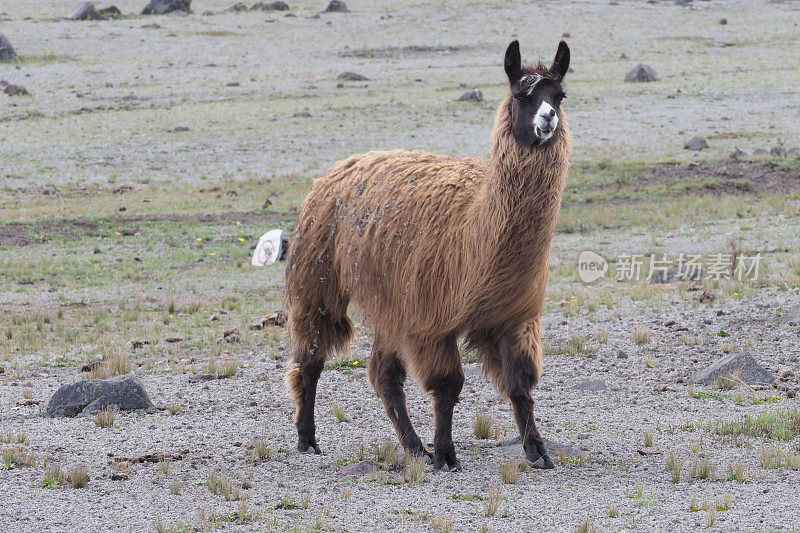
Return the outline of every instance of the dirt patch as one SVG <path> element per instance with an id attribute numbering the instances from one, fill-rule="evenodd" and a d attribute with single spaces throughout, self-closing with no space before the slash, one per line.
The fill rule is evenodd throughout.
<path id="1" fill-rule="evenodd" d="M 146 222 L 189 222 L 212 223 L 228 223 L 233 220 L 244 222 L 255 221 L 263 222 L 265 231 L 269 224 L 275 224 L 283 221 L 284 215 L 276 213 L 266 213 L 250 211 L 219 214 L 190 215 L 186 214 L 158 214 L 124 217 L 115 217 L 94 220 L 84 219 L 74 219 L 59 221 L 48 221 L 29 224 L 12 224 L 0 226 L 0 247 L 17 247 L 46 242 L 57 236 L 69 238 L 75 238 L 87 231 L 97 230 L 101 224 L 132 224 Z"/>
<path id="2" fill-rule="evenodd" d="M 783 167 L 773 162 L 749 161 L 714 161 L 714 162 L 679 164 L 658 164 L 650 175 L 645 174 L 644 178 L 647 183 L 672 183 L 694 179 L 710 179 L 710 184 L 706 189 L 709 194 L 758 194 L 767 193 L 771 194 L 792 192 L 800 189 L 800 167 L 795 166 L 791 168 Z"/>

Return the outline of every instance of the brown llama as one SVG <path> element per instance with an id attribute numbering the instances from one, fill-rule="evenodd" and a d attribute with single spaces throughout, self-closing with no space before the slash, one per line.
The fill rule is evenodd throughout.
<path id="1" fill-rule="evenodd" d="M 399 150 L 358 154 L 337 163 L 316 181 L 304 203 L 288 253 L 287 290 L 293 368 L 286 373 L 286 382 L 297 408 L 298 451 L 320 453 L 315 434 L 314 409 L 317 384 L 325 362 L 334 351 L 346 354 L 354 327 L 346 312 L 351 299 L 361 308 L 376 334 L 367 373 L 406 451 L 431 458 L 436 469 L 460 470 L 452 439 L 452 414 L 464 382 L 458 343 L 463 339 L 477 354 L 484 371 L 505 398 L 511 402 L 527 460 L 537 468 L 553 468 L 534 420 L 532 392 L 541 375 L 543 363 L 540 320 L 548 272 L 549 250 L 568 171 L 571 139 L 560 103 L 565 96 L 561 84 L 569 68 L 570 53 L 565 41 L 560 43 L 552 66 L 522 66 L 518 41 L 512 41 L 506 52 L 504 65 L 510 84 L 510 93 L 499 105 L 491 138 L 488 162 L 475 158 Z M 427 452 L 410 421 L 403 388 L 408 368 L 433 399 L 435 411 L 434 453 Z"/>

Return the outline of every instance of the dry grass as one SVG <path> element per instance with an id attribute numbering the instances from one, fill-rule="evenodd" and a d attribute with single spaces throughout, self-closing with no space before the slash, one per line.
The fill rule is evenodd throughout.
<path id="1" fill-rule="evenodd" d="M 636 345 L 640 345 L 647 344 L 651 342 L 651 333 L 649 329 L 645 328 L 639 328 L 634 331 L 633 340 Z"/>
<path id="2" fill-rule="evenodd" d="M 500 475 L 501 481 L 505 484 L 514 484 L 517 482 L 520 470 L 520 465 L 519 461 L 513 460 L 502 464 L 500 468 Z"/>
<path id="3" fill-rule="evenodd" d="M 690 480 L 699 479 L 703 480 L 712 479 L 715 473 L 715 467 L 709 458 L 704 458 L 697 460 L 693 464 L 690 473 Z"/>
<path id="4" fill-rule="evenodd" d="M 403 479 L 406 484 L 413 485 L 421 484 L 423 481 L 424 469 L 426 464 L 426 460 L 425 456 L 406 455 L 404 459 L 403 475 Z"/>
<path id="5" fill-rule="evenodd" d="M 27 432 L 23 430 L 19 432 L 6 431 L 0 432 L 0 443 L 7 444 L 24 444 L 26 440 L 27 436 Z"/>
<path id="6" fill-rule="evenodd" d="M 494 516 L 498 510 L 500 505 L 502 501 L 502 494 L 501 487 L 497 486 L 499 487 L 494 487 L 489 490 L 487 497 L 483 499 L 485 508 L 485 516 L 490 517 Z"/>
<path id="7" fill-rule="evenodd" d="M 385 469 L 390 470 L 396 470 L 401 463 L 402 457 L 398 446 L 393 440 L 388 440 L 376 448 L 374 453 L 376 461 L 382 464 Z"/>
<path id="8" fill-rule="evenodd" d="M 432 523 L 434 530 L 438 533 L 453 533 L 455 530 L 454 521 L 448 516 L 439 514 L 433 518 Z"/>
<path id="9" fill-rule="evenodd" d="M 727 467 L 727 480 L 732 481 L 743 482 L 745 478 L 745 464 L 740 461 L 735 463 L 729 463 Z"/>
<path id="10" fill-rule="evenodd" d="M 481 439 L 490 439 L 492 436 L 494 426 L 491 420 L 484 413 L 478 412 L 473 426 L 473 429 L 475 437 Z"/>
<path id="11" fill-rule="evenodd" d="M 582 521 L 576 526 L 576 533 L 595 533 L 598 531 L 594 525 L 590 515 L 586 515 Z"/>
<path id="12" fill-rule="evenodd" d="M 345 408 L 338 404 L 334 404 L 332 409 L 335 417 L 339 423 L 346 422 L 350 422 L 349 416 Z"/>
<path id="13" fill-rule="evenodd" d="M 618 518 L 620 514 L 619 509 L 615 506 L 617 505 L 612 503 L 608 508 L 608 516 L 611 518 Z"/>
<path id="14" fill-rule="evenodd" d="M 15 446 L 11 447 L 3 448 L 2 455 L 3 468 L 7 470 L 17 467 L 32 467 L 36 465 L 36 456 L 28 452 L 27 448 L 23 446 Z"/>
<path id="15" fill-rule="evenodd" d="M 181 490 L 182 490 L 184 485 L 182 481 L 178 479 L 172 481 L 171 482 L 169 486 L 169 491 L 171 495 L 176 495 L 180 494 Z"/>
<path id="16" fill-rule="evenodd" d="M 44 474 L 44 478 L 42 483 L 42 487 L 48 489 L 52 489 L 56 488 L 63 483 L 61 468 L 59 463 L 52 463 L 47 466 Z"/>
<path id="17" fill-rule="evenodd" d="M 223 496 L 226 501 L 237 501 L 243 499 L 245 496 L 240 487 L 232 480 L 217 473 L 216 470 L 212 470 L 208 478 L 207 483 L 209 490 L 212 494 Z"/>
<path id="18" fill-rule="evenodd" d="M 653 437 L 654 435 L 652 431 L 646 431 L 644 434 L 644 446 L 647 447 L 652 447 L 653 445 Z"/>
<path id="19" fill-rule="evenodd" d="M 106 428 L 113 427 L 116 416 L 118 412 L 116 406 L 108 406 L 101 410 L 96 412 L 92 419 L 97 426 L 102 428 Z"/>
<path id="20" fill-rule="evenodd" d="M 254 437 L 250 453 L 250 458 L 255 463 L 259 463 L 273 458 L 273 451 L 267 440 L 262 437 Z"/>
<path id="21" fill-rule="evenodd" d="M 674 451 L 669 454 L 666 462 L 668 471 L 671 473 L 671 479 L 673 483 L 678 483 L 680 480 L 683 467 L 683 462 Z"/>
<path id="22" fill-rule="evenodd" d="M 86 486 L 90 479 L 86 465 L 79 464 L 72 469 L 65 477 L 65 482 L 74 488 L 82 488 Z"/>

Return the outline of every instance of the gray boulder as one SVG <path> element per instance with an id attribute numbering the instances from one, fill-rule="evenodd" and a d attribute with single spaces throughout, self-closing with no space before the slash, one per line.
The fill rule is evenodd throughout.
<path id="1" fill-rule="evenodd" d="M 625 77 L 625 82 L 654 82 L 658 80 L 656 72 L 648 65 L 640 63 L 631 70 Z"/>
<path id="2" fill-rule="evenodd" d="M 476 88 L 463 94 L 459 97 L 458 101 L 473 101 L 480 102 L 484 100 L 483 95 L 481 90 Z"/>
<path id="3" fill-rule="evenodd" d="M 777 379 L 767 370 L 757 362 L 751 354 L 743 352 L 736 354 L 731 354 L 726 356 L 704 369 L 694 374 L 691 379 L 691 382 L 697 384 L 709 384 L 714 382 L 718 379 L 730 376 L 736 376 L 748 385 L 770 385 Z"/>
<path id="4" fill-rule="evenodd" d="M 366 81 L 370 79 L 365 76 L 354 72 L 349 71 L 345 71 L 338 75 L 337 79 L 341 80 L 352 81 Z"/>
<path id="5" fill-rule="evenodd" d="M 149 4 L 144 9 L 142 12 L 143 15 L 162 15 L 176 11 L 180 11 L 188 13 L 190 8 L 191 0 L 150 0 Z"/>
<path id="6" fill-rule="evenodd" d="M 279 0 L 277 1 L 269 2 L 267 3 L 263 2 L 259 2 L 253 5 L 250 9 L 254 11 L 256 10 L 265 11 L 286 11 L 290 9 L 289 5 L 285 2 Z"/>
<path id="7" fill-rule="evenodd" d="M 700 151 L 709 147 L 706 141 L 703 137 L 695 136 L 683 147 L 686 149 L 696 151 Z"/>
<path id="8" fill-rule="evenodd" d="M 3 34 L 0 34 L 0 62 L 17 61 L 18 57 L 13 47 Z"/>
<path id="9" fill-rule="evenodd" d="M 331 0 L 331 1 L 324 11 L 324 12 L 328 13 L 335 12 L 350 12 L 346 5 L 344 1 L 340 0 Z"/>
<path id="10" fill-rule="evenodd" d="M 46 410 L 46 416 L 51 418 L 62 417 L 87 416 L 104 408 L 114 405 L 121 410 L 149 409 L 154 408 L 140 380 L 133 375 L 129 374 L 105 380 L 97 379 L 84 380 L 62 386 L 57 390 L 48 403 Z"/>
<path id="11" fill-rule="evenodd" d="M 68 19 L 73 20 L 98 20 L 101 18 L 92 2 L 83 2 L 78 5 L 75 8 Z"/>

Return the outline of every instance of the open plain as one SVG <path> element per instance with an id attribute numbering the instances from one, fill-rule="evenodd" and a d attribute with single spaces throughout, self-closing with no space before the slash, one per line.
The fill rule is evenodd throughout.
<path id="1" fill-rule="evenodd" d="M 0 0 L 0 32 L 14 45 L 20 61 L 0 64 L 0 79 L 26 88 L 28 95 L 0 95 L 0 529 L 4 531 L 698 531 L 800 531 L 800 145 L 800 2 L 734 1 L 671 2 L 348 1 L 349 13 L 325 13 L 322 0 L 291 0 L 288 11 L 231 11 L 233 0 L 195 0 L 189 15 L 140 16 L 145 0 L 118 0 L 123 18 L 97 21 L 66 21 L 74 2 Z M 463 353 L 467 380 L 454 416 L 454 438 L 464 472 L 442 474 L 404 458 L 365 370 L 371 346 L 370 326 L 360 322 L 350 355 L 330 362 L 320 381 L 317 420 L 321 456 L 298 455 L 283 374 L 288 369 L 286 330 L 261 320 L 284 306 L 284 263 L 254 269 L 249 262 L 252 244 L 270 227 L 291 230 L 314 177 L 348 154 L 401 147 L 485 157 L 495 109 L 507 90 L 502 54 L 511 39 L 519 38 L 524 61 L 551 60 L 560 38 L 573 49 L 564 106 L 573 136 L 573 160 L 553 245 L 543 326 L 546 371 L 534 396 L 539 429 L 559 450 L 554 471 L 526 469 L 511 413 L 468 352 Z M 141 380 L 156 409 L 77 418 L 45 418 L 46 403 L 61 384 L 131 372 Z M 776 378 L 774 383 L 752 387 L 732 374 L 710 384 L 692 384 L 692 375 L 727 355 L 748 353 Z M 702 256 L 701 280 L 650 282 L 651 256 L 677 266 L 682 256 Z M 432 408 L 411 379 L 407 386 L 412 421 L 425 443 L 432 440 Z M 609 265 L 604 277 L 585 284 L 579 276 L 578 258 L 585 250 L 601 255 Z M 625 83 L 625 74 L 640 62 L 654 68 L 660 79 L 651 83 Z M 757 258 L 758 271 L 736 272 L 737 260 Z M 683 148 L 696 135 L 709 144 L 702 152 Z M 473 87 L 482 90 L 483 101 L 459 101 Z M 368 78 L 359 82 L 336 79 L 347 70 Z M 625 268 L 634 256 L 642 260 L 640 273 Z"/>

